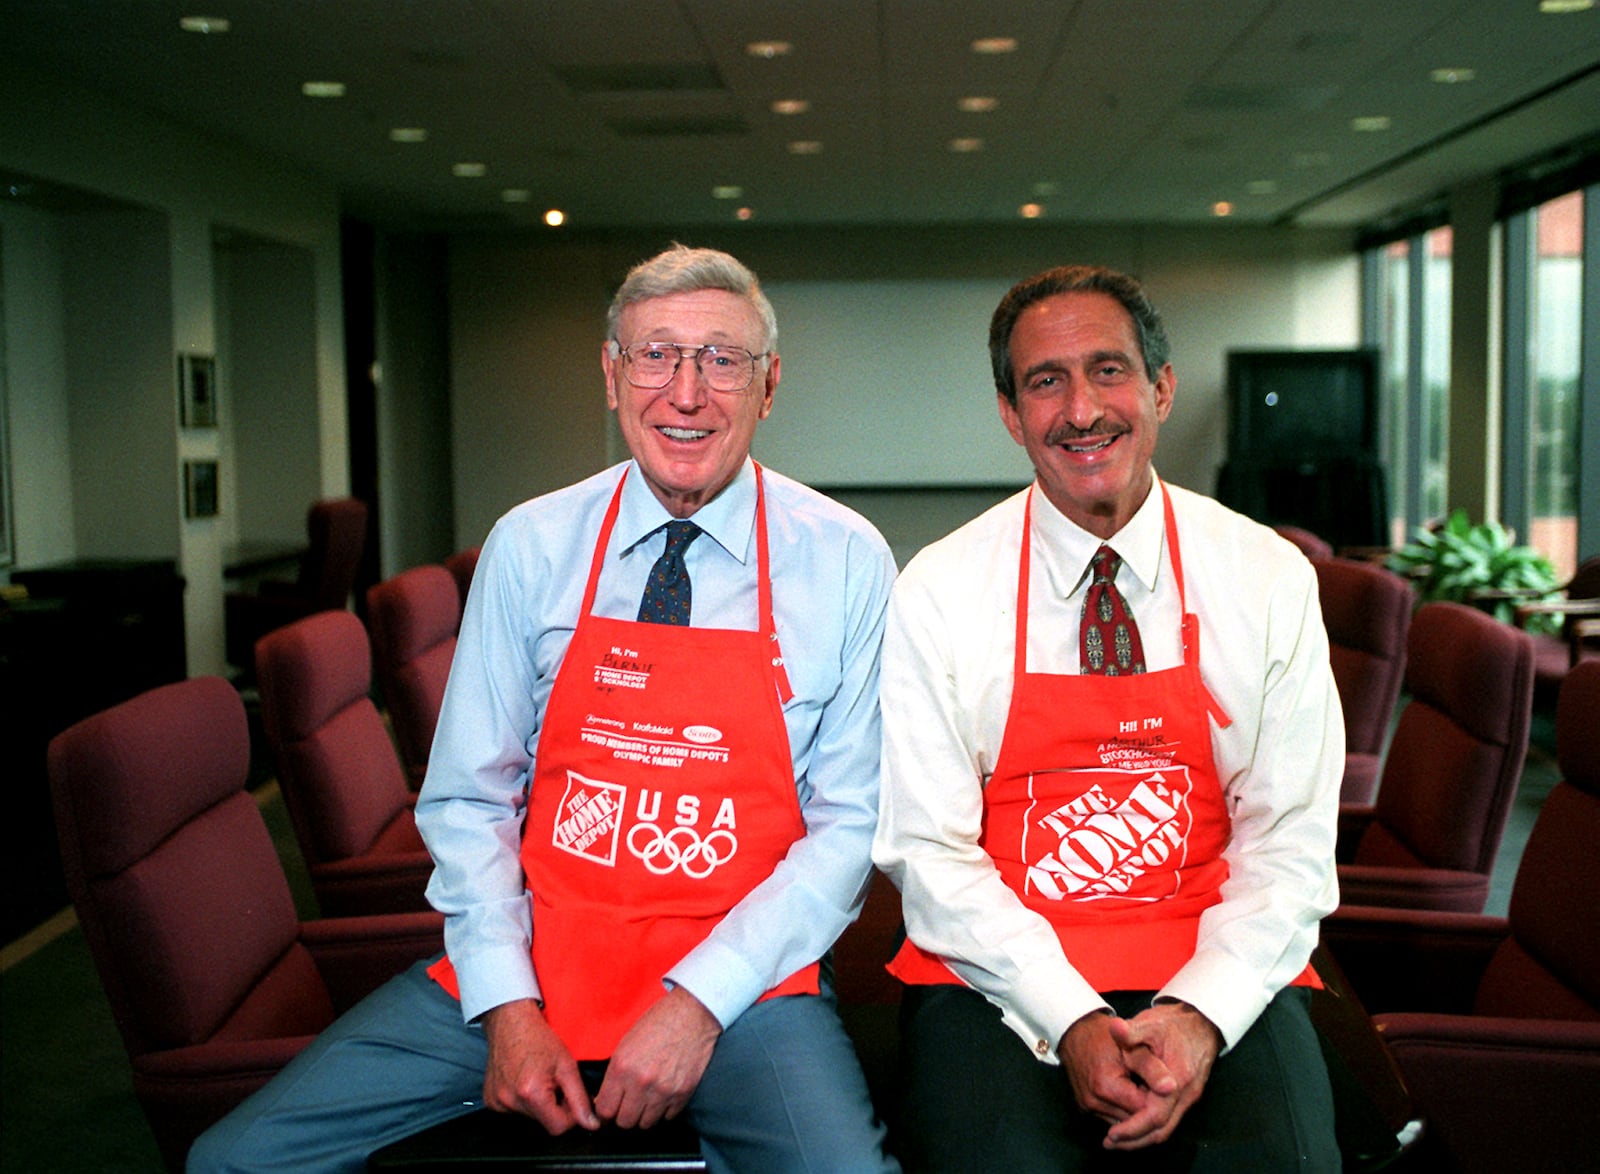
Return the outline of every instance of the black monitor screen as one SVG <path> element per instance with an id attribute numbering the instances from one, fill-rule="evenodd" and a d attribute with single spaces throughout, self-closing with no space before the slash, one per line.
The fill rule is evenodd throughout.
<path id="1" fill-rule="evenodd" d="M 1337 351 L 1229 351 L 1227 368 L 1230 421 L 1229 450 L 1230 457 L 1287 458 L 1376 452 L 1378 356 L 1373 350 L 1341 350 Z"/>

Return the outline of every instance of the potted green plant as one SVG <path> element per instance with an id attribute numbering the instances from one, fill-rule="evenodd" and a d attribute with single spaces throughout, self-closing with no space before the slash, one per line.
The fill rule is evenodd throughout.
<path id="1" fill-rule="evenodd" d="M 1532 547 L 1516 544 L 1510 531 L 1495 522 L 1472 524 L 1463 508 L 1453 509 L 1442 525 L 1418 528 L 1409 543 L 1388 557 L 1385 565 L 1413 580 L 1422 601 L 1446 600 L 1469 603 L 1490 610 L 1502 621 L 1512 622 L 1516 603 L 1553 596 L 1559 585 L 1553 565 Z M 1528 626 L 1548 625 L 1554 617 L 1534 616 Z"/>

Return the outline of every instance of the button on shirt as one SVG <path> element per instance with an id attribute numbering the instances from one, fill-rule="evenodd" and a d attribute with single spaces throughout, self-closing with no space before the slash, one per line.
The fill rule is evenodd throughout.
<path id="1" fill-rule="evenodd" d="M 418 825 L 437 864 L 427 896 L 446 915 L 445 942 L 460 983 L 464 1017 L 470 1020 L 509 1000 L 540 996 L 530 957 L 531 916 L 518 854 L 524 797 L 546 703 L 578 617 L 587 571 L 605 511 L 625 464 L 515 508 L 500 520 L 482 546 L 416 814 Z M 885 541 L 863 518 L 798 483 L 767 470 L 764 477 L 775 622 L 794 697 L 784 708 L 805 834 L 771 876 L 735 907 L 709 937 L 671 970 L 666 979 L 691 991 L 725 1026 L 784 978 L 821 957 L 854 915 L 867 878 L 878 791 L 878 657 L 894 562 Z M 684 556 L 694 587 L 690 626 L 756 629 L 755 469 L 748 459 L 732 484 L 692 516 L 705 533 Z M 600 616 L 633 620 L 670 517 L 632 465 L 593 609 Z"/>
<path id="2" fill-rule="evenodd" d="M 1315 944 L 1317 922 L 1337 904 L 1334 858 L 1336 808 L 1344 754 L 1343 726 L 1312 567 L 1278 535 L 1202 496 L 1168 485 L 1181 538 L 1189 609 L 1199 617 L 1201 676 L 1233 724 L 1212 730 L 1214 754 L 1233 825 L 1222 902 L 1204 913 L 1195 955 L 1159 994 L 1193 1003 L 1233 1045 L 1277 992 L 1301 972 Z M 1052 929 L 1009 891 L 980 845 L 982 795 L 1000 750 L 1012 691 L 1016 583 L 1025 493 L 1010 498 L 912 559 L 895 586 L 885 638 L 883 669 L 883 794 L 874 858 L 901 888 L 908 932 L 920 946 L 947 959 L 962 978 L 999 1005 L 1009 1026 L 1042 1058 L 1053 1062 L 1061 1035 L 1079 1017 L 1106 1005 L 1069 964 Z M 1078 629 L 1089 563 L 1102 540 L 1074 525 L 1038 491 L 1034 495 L 1027 661 L 1030 672 L 1078 673 Z M 1138 624 L 1150 672 L 1181 664 L 1180 604 L 1165 550 L 1161 493 L 1154 488 L 1135 516 L 1109 541 L 1124 561 L 1116 582 Z"/>

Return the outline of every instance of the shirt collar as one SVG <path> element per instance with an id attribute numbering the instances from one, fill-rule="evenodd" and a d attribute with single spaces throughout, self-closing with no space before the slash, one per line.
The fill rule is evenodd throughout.
<path id="1" fill-rule="evenodd" d="M 1034 554 L 1043 559 L 1053 592 L 1060 598 L 1068 598 L 1087 586 L 1090 560 L 1103 542 L 1114 549 L 1129 570 L 1145 588 L 1154 590 L 1162 561 L 1165 533 L 1163 495 L 1159 478 L 1153 477 L 1151 491 L 1129 522 L 1109 539 L 1102 539 L 1078 526 L 1058 510 L 1041 491 L 1033 493 Z"/>
<path id="2" fill-rule="evenodd" d="M 739 562 L 746 562 L 751 551 L 755 517 L 756 477 L 753 461 L 747 456 L 732 481 L 710 501 L 702 506 L 689 518 Z M 614 532 L 622 552 L 627 553 L 673 519 L 651 490 L 636 461 L 630 460 Z"/>

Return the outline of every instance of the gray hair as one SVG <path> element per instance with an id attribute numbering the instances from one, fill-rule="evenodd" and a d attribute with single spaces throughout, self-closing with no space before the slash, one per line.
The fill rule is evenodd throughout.
<path id="1" fill-rule="evenodd" d="M 1100 292 L 1115 298 L 1131 317 L 1147 378 L 1153 380 L 1169 360 L 1170 349 L 1163 322 L 1137 279 L 1104 267 L 1078 265 L 1052 268 L 1019 282 L 1006 294 L 992 316 L 989 337 L 989 349 L 996 390 L 1014 405 L 1017 397 L 1009 342 L 1017 320 L 1027 307 L 1050 296 L 1078 292 Z"/>
<path id="2" fill-rule="evenodd" d="M 777 343 L 776 316 L 754 273 L 731 255 L 714 249 L 693 248 L 675 242 L 670 248 L 632 267 L 614 296 L 607 314 L 607 339 L 616 340 L 620 316 L 627 306 L 646 299 L 710 289 L 726 291 L 746 299 L 757 313 L 764 332 L 760 352 L 775 351 Z"/>

